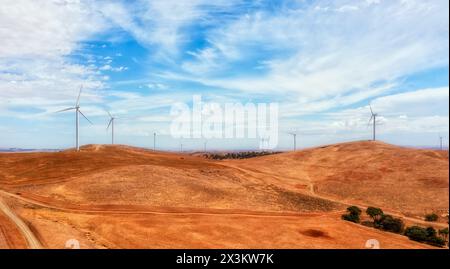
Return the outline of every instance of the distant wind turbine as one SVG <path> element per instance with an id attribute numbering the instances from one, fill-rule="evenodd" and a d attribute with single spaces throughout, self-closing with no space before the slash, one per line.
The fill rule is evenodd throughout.
<path id="1" fill-rule="evenodd" d="M 75 110 L 76 116 L 76 150 L 79 151 L 79 114 L 81 114 L 88 122 L 92 124 L 92 122 L 81 112 L 80 107 L 80 98 L 82 91 L 83 86 L 81 86 L 80 89 L 78 97 L 76 103 L 75 107 L 72 107 L 61 110 L 56 112 L 57 113 L 73 110 Z"/>
<path id="2" fill-rule="evenodd" d="M 107 129 L 108 130 L 111 125 L 112 135 L 112 145 L 114 145 L 114 122 L 116 118 L 113 116 L 112 115 L 108 110 L 107 112 L 110 118 L 110 120 L 108 124 Z"/>
<path id="3" fill-rule="evenodd" d="M 297 134 L 295 133 L 288 133 L 293 136 L 294 142 L 293 147 L 294 145 L 294 151 L 296 151 L 296 140 Z"/>
<path id="4" fill-rule="evenodd" d="M 369 103 L 369 107 L 371 112 L 371 118 L 369 119 L 368 126 L 369 126 L 371 122 L 373 123 L 373 141 L 377 140 L 376 139 L 376 118 L 378 115 L 378 114 L 373 112 L 371 105 Z M 373 122 L 371 121 L 373 120 Z"/>

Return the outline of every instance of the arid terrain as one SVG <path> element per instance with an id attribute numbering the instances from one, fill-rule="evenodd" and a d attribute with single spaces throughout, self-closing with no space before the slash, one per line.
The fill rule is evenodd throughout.
<path id="1" fill-rule="evenodd" d="M 76 239 L 83 248 L 364 248 L 367 240 L 376 238 L 383 248 L 434 248 L 428 245 L 410 241 L 407 237 L 340 220 L 341 216 L 349 205 L 382 207 L 385 212 L 401 218 L 409 225 L 416 224 L 426 227 L 431 224 L 423 221 L 425 214 L 434 212 L 441 215 L 449 211 L 449 162 L 448 151 L 405 148 L 378 142 L 364 141 L 332 145 L 247 159 L 233 160 L 212 160 L 190 155 L 147 150 L 125 146 L 90 145 L 82 147 L 80 152 L 70 150 L 58 152 L 0 153 L 0 248 L 65 248 L 67 240 Z M 446 219 L 442 218 L 432 225 L 438 228 L 447 227 Z"/>

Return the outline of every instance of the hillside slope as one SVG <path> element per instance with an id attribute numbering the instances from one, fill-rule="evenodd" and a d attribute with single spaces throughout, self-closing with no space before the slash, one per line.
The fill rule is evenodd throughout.
<path id="1" fill-rule="evenodd" d="M 363 141 L 331 145 L 322 147 L 238 161 L 226 161 L 232 166 L 238 167 L 262 174 L 269 180 L 270 176 L 277 177 L 279 185 L 292 189 L 307 189 L 316 194 L 349 203 L 353 202 L 377 206 L 403 213 L 407 215 L 423 217 L 424 213 L 437 212 L 447 212 L 449 202 L 449 162 L 448 151 L 426 150 L 400 147 L 379 142 Z"/>
<path id="2" fill-rule="evenodd" d="M 404 237 L 343 221 L 339 217 L 349 204 L 380 206 L 384 209 L 417 217 L 407 220 L 408 225 L 420 222 L 424 212 L 448 210 L 448 152 L 402 148 L 377 142 L 354 142 L 242 160 L 215 161 L 189 155 L 154 151 L 124 146 L 91 145 L 83 147 L 79 153 L 72 150 L 53 153 L 0 153 L 0 197 L 8 208 L 24 222 L 43 247 L 63 248 L 68 239 L 78 239 L 84 248 L 339 248 L 363 248 L 366 240 L 374 238 L 380 241 L 384 248 L 428 248 L 429 246 L 413 242 Z M 21 230 L 4 213 L 0 212 L 0 247 L 24 247 L 25 237 L 18 236 Z"/>

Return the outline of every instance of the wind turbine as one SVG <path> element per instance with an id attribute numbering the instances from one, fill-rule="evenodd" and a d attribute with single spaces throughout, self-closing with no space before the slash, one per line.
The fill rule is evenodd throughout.
<path id="1" fill-rule="evenodd" d="M 79 151 L 79 114 L 81 114 L 88 122 L 92 124 L 92 122 L 81 112 L 80 107 L 80 98 L 82 91 L 83 86 L 81 86 L 80 89 L 78 97 L 76 103 L 75 107 L 72 107 L 61 110 L 56 112 L 57 113 L 73 110 L 75 110 L 76 116 L 76 150 Z"/>
<path id="2" fill-rule="evenodd" d="M 376 139 L 376 118 L 378 115 L 378 114 L 373 112 L 371 105 L 369 103 L 369 107 L 371 112 L 371 118 L 369 120 L 368 124 L 369 126 L 372 120 L 373 120 L 373 141 L 377 140 Z"/>
<path id="3" fill-rule="evenodd" d="M 112 145 L 114 145 L 114 122 L 116 118 L 113 116 L 111 114 L 108 110 L 107 112 L 110 118 L 110 120 L 108 124 L 107 129 L 108 130 L 111 125 L 112 135 Z"/>
<path id="4" fill-rule="evenodd" d="M 295 133 L 287 133 L 293 136 L 294 142 L 294 151 L 296 151 L 296 140 L 297 134 Z"/>

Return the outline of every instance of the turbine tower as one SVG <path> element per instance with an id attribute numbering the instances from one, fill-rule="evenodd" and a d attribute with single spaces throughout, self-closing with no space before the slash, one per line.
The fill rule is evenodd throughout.
<path id="1" fill-rule="evenodd" d="M 80 89 L 78 97 L 76 103 L 75 107 L 72 107 L 61 110 L 56 112 L 57 113 L 73 110 L 75 110 L 76 118 L 76 150 L 79 151 L 79 114 L 80 114 L 91 124 L 93 123 L 81 112 L 80 107 L 80 98 L 82 91 L 83 86 L 81 86 Z"/>
<path id="2" fill-rule="evenodd" d="M 294 144 L 294 151 L 296 151 L 296 140 L 297 134 L 295 133 L 288 133 L 293 136 L 294 142 L 293 146 Z"/>
<path id="3" fill-rule="evenodd" d="M 114 145 L 114 122 L 116 118 L 113 116 L 111 114 L 108 110 L 107 112 L 110 118 L 110 120 L 108 124 L 107 129 L 108 130 L 111 125 L 112 135 L 112 145 Z"/>
<path id="4" fill-rule="evenodd" d="M 373 112 L 371 105 L 369 103 L 369 107 L 371 112 L 371 119 L 370 117 L 368 125 L 370 125 L 370 124 L 373 119 L 373 141 L 377 140 L 376 139 L 376 118 L 378 115 L 378 114 Z"/>

